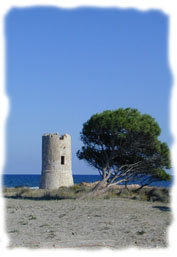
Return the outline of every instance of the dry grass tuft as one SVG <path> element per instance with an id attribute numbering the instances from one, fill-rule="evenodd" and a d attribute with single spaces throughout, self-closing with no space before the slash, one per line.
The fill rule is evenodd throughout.
<path id="1" fill-rule="evenodd" d="M 11 198 L 31 199 L 36 200 L 52 200 L 73 199 L 77 199 L 85 195 L 90 191 L 91 187 L 85 184 L 81 183 L 82 184 L 76 184 L 70 187 L 61 187 L 58 189 L 53 190 L 41 189 L 31 189 L 27 187 L 9 188 L 4 188 L 3 191 L 4 197 Z M 101 195 L 93 197 L 97 197 L 106 199 L 117 198 L 127 198 L 135 200 L 148 201 L 152 201 L 169 202 L 169 189 L 165 188 L 149 187 L 143 188 L 139 191 L 136 191 L 137 187 L 131 187 L 127 190 L 124 186 L 119 186 L 111 188 L 106 192 Z"/>

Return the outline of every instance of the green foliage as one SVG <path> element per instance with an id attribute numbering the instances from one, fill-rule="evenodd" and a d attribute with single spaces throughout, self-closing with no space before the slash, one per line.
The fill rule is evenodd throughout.
<path id="1" fill-rule="evenodd" d="M 161 130 L 154 118 L 147 114 L 142 114 L 136 109 L 127 108 L 125 109 L 121 108 L 114 111 L 105 111 L 101 113 L 93 115 L 88 121 L 83 124 L 83 128 L 81 134 L 81 139 L 84 145 L 77 153 L 78 158 L 85 160 L 92 166 L 99 170 L 100 173 L 103 177 L 108 176 L 108 181 L 115 176 L 120 179 L 121 178 L 129 180 L 142 179 L 142 183 L 148 184 L 154 180 L 170 180 L 170 175 L 166 174 L 166 169 L 170 169 L 170 154 L 169 149 L 166 143 L 161 142 L 158 140 Z M 130 175 L 130 166 L 136 163 L 136 170 L 134 167 Z M 109 177 L 110 172 L 111 170 L 111 174 Z"/>

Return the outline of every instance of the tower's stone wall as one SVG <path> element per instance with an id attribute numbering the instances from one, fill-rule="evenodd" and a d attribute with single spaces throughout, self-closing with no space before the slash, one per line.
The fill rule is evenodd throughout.
<path id="1" fill-rule="evenodd" d="M 55 133 L 51 134 L 44 134 L 42 137 L 42 171 L 40 184 L 40 188 L 51 189 L 56 189 L 62 186 L 69 186 L 73 185 L 72 169 L 71 164 L 71 139 L 70 135 L 66 134 L 60 137 L 58 133 Z"/>

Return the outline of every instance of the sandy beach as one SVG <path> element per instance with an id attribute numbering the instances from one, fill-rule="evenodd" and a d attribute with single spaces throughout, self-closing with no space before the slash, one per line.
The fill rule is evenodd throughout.
<path id="1" fill-rule="evenodd" d="M 171 212 L 168 203 L 142 201 L 126 199 L 105 199 L 71 200 L 43 200 L 5 199 L 6 203 L 6 230 L 10 239 L 9 247 L 45 248 L 87 248 L 110 247 L 115 249 L 135 246 L 143 248 L 168 247 L 168 228 L 171 221 Z"/>

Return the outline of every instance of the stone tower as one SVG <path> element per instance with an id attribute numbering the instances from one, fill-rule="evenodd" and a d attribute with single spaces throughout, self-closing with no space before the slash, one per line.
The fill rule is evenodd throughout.
<path id="1" fill-rule="evenodd" d="M 62 186 L 72 186 L 73 184 L 73 180 L 71 164 L 71 139 L 70 135 L 66 134 L 60 137 L 58 133 L 52 133 L 54 134 L 48 133 L 50 134 L 44 134 L 42 137 L 42 171 L 40 183 L 40 188 L 45 189 L 56 189 Z"/>

